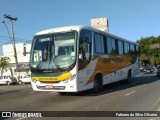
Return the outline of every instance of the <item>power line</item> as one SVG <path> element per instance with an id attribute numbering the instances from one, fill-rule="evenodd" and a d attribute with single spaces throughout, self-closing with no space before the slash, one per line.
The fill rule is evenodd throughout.
<path id="1" fill-rule="evenodd" d="M 11 41 L 3 44 L 0 44 L 0 46 L 6 45 L 11 43 Z"/>
<path id="2" fill-rule="evenodd" d="M 33 31 L 33 29 L 37 31 L 41 30 L 39 29 L 41 28 L 36 28 L 24 25 L 19 24 L 15 24 L 13 25 L 18 26 L 24 28 L 32 29 Z"/>
<path id="3" fill-rule="evenodd" d="M 34 30 L 33 29 L 37 31 L 41 30 L 43 28 L 36 28 L 31 26 L 33 25 L 25 25 L 14 23 L 12 24 L 15 26 L 26 28 L 30 29 Z M 22 23 L 26 23 L 26 21 L 22 20 L 19 21 Z M 6 21 L 6 23 L 10 24 L 9 23 L 9 22 Z M 1 16 L 0 18 L 3 19 Z"/>
<path id="4" fill-rule="evenodd" d="M 32 41 L 27 39 L 22 38 L 14 38 L 17 40 L 21 40 Z M 10 38 L 10 37 L 2 35 L 0 35 L 0 37 L 9 38 Z"/>
<path id="5" fill-rule="evenodd" d="M 20 43 L 18 42 L 27 43 L 31 43 L 31 41 L 25 41 L 19 40 L 19 42 L 18 40 L 16 44 Z M 9 42 L 1 44 L 0 45 L 1 46 L 9 44 L 13 43 L 11 42 L 13 41 L 9 41 Z"/>

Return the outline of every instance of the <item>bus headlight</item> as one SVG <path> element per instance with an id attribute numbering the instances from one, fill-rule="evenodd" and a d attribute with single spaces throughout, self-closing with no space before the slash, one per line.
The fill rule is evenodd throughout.
<path id="1" fill-rule="evenodd" d="M 35 83 L 38 82 L 32 78 L 31 77 L 31 81 Z"/>

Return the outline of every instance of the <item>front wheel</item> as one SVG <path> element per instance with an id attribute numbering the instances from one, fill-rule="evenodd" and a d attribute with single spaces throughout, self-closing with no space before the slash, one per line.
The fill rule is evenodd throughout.
<path id="1" fill-rule="evenodd" d="M 103 88 L 102 81 L 99 77 L 97 78 L 95 78 L 93 85 L 93 93 L 97 94 L 97 93 L 101 92 Z"/>
<path id="2" fill-rule="evenodd" d="M 5 83 L 8 85 L 12 84 L 8 81 Z"/>

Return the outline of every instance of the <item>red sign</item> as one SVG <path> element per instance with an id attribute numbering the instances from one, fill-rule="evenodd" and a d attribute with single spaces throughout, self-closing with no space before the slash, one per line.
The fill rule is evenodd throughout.
<path id="1" fill-rule="evenodd" d="M 51 85 L 46 85 L 45 88 L 48 89 L 52 89 L 55 88 Z"/>

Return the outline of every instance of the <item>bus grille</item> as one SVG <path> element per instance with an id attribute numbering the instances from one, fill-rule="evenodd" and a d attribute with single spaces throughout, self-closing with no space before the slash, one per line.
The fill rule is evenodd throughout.
<path id="1" fill-rule="evenodd" d="M 59 83 L 61 81 L 39 81 L 42 83 Z"/>

